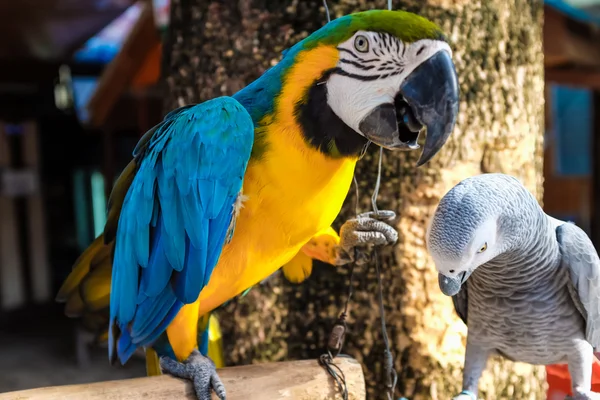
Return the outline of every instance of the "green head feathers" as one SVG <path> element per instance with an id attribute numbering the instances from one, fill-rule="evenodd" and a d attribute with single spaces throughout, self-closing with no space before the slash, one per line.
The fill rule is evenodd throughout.
<path id="1" fill-rule="evenodd" d="M 339 51 L 327 53 L 328 49 L 323 49 L 328 56 L 312 59 L 312 67 L 305 70 L 304 89 L 295 101 L 296 109 L 290 110 L 298 120 L 309 142 L 328 154 L 353 154 L 361 152 L 368 140 L 384 147 L 393 148 L 388 142 L 392 139 L 398 148 L 419 148 L 415 141 L 425 125 L 429 132 L 437 129 L 437 133 L 428 136 L 430 151 L 424 152 L 423 163 L 439 150 L 438 144 L 432 146 L 435 136 L 444 142 L 455 122 L 458 90 L 456 83 L 456 74 L 451 58 L 451 50 L 440 27 L 423 17 L 406 11 L 371 10 L 338 17 L 282 53 L 282 60 L 257 80 L 234 96 L 248 110 L 257 125 L 264 116 L 274 113 L 275 100 L 281 95 L 286 76 L 295 64 L 304 58 L 297 57 L 320 47 L 333 48 Z M 374 138 L 384 124 L 390 131 L 387 138 Z M 421 112 L 444 117 L 437 121 L 426 122 L 429 114 L 417 116 L 412 114 Z M 353 52 L 368 53 L 372 47 L 373 55 L 370 60 L 362 59 Z M 431 105 L 434 99 L 439 109 L 425 111 L 424 103 Z M 366 51 L 357 47 L 356 39 L 366 41 Z M 439 78 L 433 87 L 423 87 L 434 76 Z M 419 66 L 421 72 L 412 74 Z M 371 45 L 366 37 L 373 37 Z M 418 47 L 411 45 L 423 41 Z M 410 83 L 404 84 L 409 75 Z M 404 134 L 400 140 L 400 129 Z M 261 153 L 258 148 L 253 154 Z M 348 43 L 355 36 L 354 43 Z"/>
<path id="2" fill-rule="evenodd" d="M 351 37 L 358 31 L 368 31 L 386 33 L 393 35 L 405 43 L 411 43 L 423 39 L 446 40 L 445 36 L 442 31 L 436 24 L 421 16 L 405 11 L 371 10 L 352 14 L 349 14 L 331 21 L 301 42 L 304 48 L 309 48 L 318 44 L 335 45 L 343 42 Z"/>

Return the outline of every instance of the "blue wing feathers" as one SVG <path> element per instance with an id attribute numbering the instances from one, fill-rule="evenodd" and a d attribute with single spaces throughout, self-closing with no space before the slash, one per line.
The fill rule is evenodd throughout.
<path id="1" fill-rule="evenodd" d="M 230 196 L 225 203 L 226 204 L 221 210 L 218 216 L 214 219 L 210 221 L 210 231 L 215 233 L 209 237 L 209 242 L 208 246 L 209 252 L 207 259 L 208 265 L 215 264 L 220 254 L 220 249 L 218 246 L 226 240 L 226 236 L 231 220 L 230 216 L 233 211 L 233 205 L 237 197 L 237 193 L 235 196 Z M 207 283 L 210 278 L 210 276 L 204 278 Z M 232 204 L 232 207 L 227 207 L 228 204 Z"/>
<path id="2" fill-rule="evenodd" d="M 152 247 L 154 250 L 148 264 L 149 264 L 150 268 L 142 274 L 139 292 L 144 294 L 147 297 L 154 297 L 159 295 L 169 283 L 173 269 L 172 268 L 166 257 L 163 245 L 164 242 L 161 229 L 162 227 L 162 220 L 159 220 L 159 224 L 154 232 L 154 237 L 152 243 Z M 137 304 L 140 304 L 139 299 Z"/>
<path id="3" fill-rule="evenodd" d="M 129 359 L 134 353 L 137 347 L 132 341 L 130 336 L 128 332 L 124 329 L 121 330 L 122 333 L 118 339 L 117 344 L 117 353 L 121 359 Z"/>
<path id="4" fill-rule="evenodd" d="M 134 343 L 138 343 L 142 342 L 149 337 L 165 318 L 169 313 L 173 306 L 177 304 L 177 299 L 173 296 L 173 292 L 169 285 L 165 285 L 165 289 L 159 295 L 152 298 L 149 297 L 138 306 L 137 312 L 129 333 Z"/>
<path id="5" fill-rule="evenodd" d="M 208 354 L 209 334 L 209 332 L 208 325 L 204 330 L 199 337 L 198 341 L 199 349 L 198 349 L 202 355 L 207 356 Z"/>
<path id="6" fill-rule="evenodd" d="M 186 247 L 186 264 L 182 271 L 176 273 L 174 277 L 175 281 L 174 290 L 175 288 L 175 294 L 179 300 L 186 304 L 195 301 L 199 294 L 201 289 L 205 286 L 204 277 L 204 272 L 206 269 L 207 239 L 204 239 L 199 247 L 196 247 L 187 240 Z M 208 229 L 206 229 L 206 238 L 208 237 Z"/>
<path id="7" fill-rule="evenodd" d="M 161 335 L 183 305 L 195 301 L 208 281 L 219 258 L 232 217 L 234 202 L 241 189 L 254 138 L 253 123 L 247 111 L 234 98 L 222 97 L 204 103 L 183 107 L 168 114 L 163 121 L 144 136 L 134 151 L 139 166 L 131 186 L 125 198 L 119 219 L 115 247 L 111 299 L 110 355 L 116 347 L 118 357 L 123 364 L 139 346 L 148 346 Z"/>

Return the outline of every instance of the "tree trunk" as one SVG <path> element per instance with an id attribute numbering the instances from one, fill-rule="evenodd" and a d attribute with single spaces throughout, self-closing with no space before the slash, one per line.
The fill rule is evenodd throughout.
<path id="1" fill-rule="evenodd" d="M 378 204 L 380 208 L 398 211 L 400 239 L 396 247 L 381 254 L 388 331 L 399 377 L 396 394 L 412 399 L 447 399 L 460 390 L 466 328 L 455 315 L 450 298 L 444 296 L 438 288 L 437 274 L 424 246 L 426 223 L 443 194 L 462 179 L 483 172 L 503 172 L 520 177 L 541 201 L 542 195 L 543 86 L 543 61 L 541 35 L 543 4 L 535 0 L 404 0 L 395 2 L 394 8 L 416 12 L 439 23 L 451 39 L 461 86 L 461 108 L 457 128 L 444 150 L 423 168 L 415 169 L 417 153 L 384 153 L 384 174 Z M 256 78 L 279 58 L 280 52 L 322 25 L 326 19 L 320 1 L 297 1 L 238 0 L 232 8 L 230 1 L 172 0 L 171 51 L 166 51 L 167 80 L 170 89 L 167 108 L 234 92 Z M 224 334 L 225 352 L 230 364 L 317 357 L 323 350 L 332 325 L 346 297 L 348 270 L 318 264 L 308 282 L 294 286 L 276 276 L 218 312 Z M 343 350 L 363 363 L 370 399 L 383 398 L 381 367 L 383 344 L 376 305 L 377 288 L 374 267 L 355 270 L 355 291 L 350 306 L 349 330 Z M 536 399 L 544 397 L 543 368 L 494 359 L 489 363 L 480 385 L 480 397 L 488 399 Z M 377 159 L 374 147 L 359 164 L 357 175 L 359 182 L 361 211 L 368 211 L 376 173 Z M 340 0 L 329 4 L 333 18 L 350 12 L 385 6 L 386 1 Z M 354 214 L 354 196 L 352 190 L 337 225 Z"/>

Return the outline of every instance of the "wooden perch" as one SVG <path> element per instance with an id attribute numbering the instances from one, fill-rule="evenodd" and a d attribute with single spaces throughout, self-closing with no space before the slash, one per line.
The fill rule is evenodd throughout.
<path id="1" fill-rule="evenodd" d="M 280 399 L 313 400 L 342 399 L 334 380 L 316 360 L 298 361 L 258 364 L 220 369 L 219 374 L 226 388 L 228 400 L 276 400 Z M 187 381 L 164 375 L 157 377 L 149 377 L 85 384 L 41 388 L 0 394 L 0 400 L 126 400 L 140 399 L 155 400 L 196 400 L 193 388 Z M 360 364 L 351 358 L 336 358 L 335 363 L 344 373 L 350 400 L 366 400 L 364 375 Z M 213 400 L 218 398 L 213 395 Z"/>

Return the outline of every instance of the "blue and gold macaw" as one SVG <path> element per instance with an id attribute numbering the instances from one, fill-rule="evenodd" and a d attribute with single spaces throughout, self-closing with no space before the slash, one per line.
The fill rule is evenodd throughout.
<path id="1" fill-rule="evenodd" d="M 75 263 L 76 267 L 63 287 L 71 289 L 64 291 L 65 295 L 61 301 L 66 301 L 65 313 L 71 318 L 80 318 L 81 327 L 88 332 L 94 334 L 94 343 L 99 345 L 108 342 L 108 328 L 112 264 L 109 256 L 112 251 L 113 242 L 105 246 L 102 234 L 89 247 Z M 304 245 L 299 253 L 286 264 L 281 269 L 285 278 L 292 283 L 299 284 L 310 276 L 313 266 L 313 260 L 317 260 L 334 265 L 340 261 L 335 250 L 341 238 L 333 228 L 329 227 L 323 231 L 317 234 Z M 198 318 L 198 344 L 202 353 L 212 360 L 216 368 L 221 368 L 225 366 L 225 356 L 223 352 L 222 333 L 218 319 L 212 312 Z M 147 374 L 151 376 L 160 375 L 161 372 L 156 353 L 149 347 L 146 351 L 146 360 Z M 248 288 L 238 297 L 244 297 L 252 288 Z M 267 277 L 262 282 L 266 281 L 271 277 Z"/>
<path id="2" fill-rule="evenodd" d="M 314 236 L 327 231 L 339 212 L 351 183 L 356 163 L 370 142 L 392 150 L 416 150 L 419 133 L 426 128 L 427 134 L 418 165 L 427 162 L 442 147 L 453 130 L 458 110 L 458 83 L 449 45 L 438 25 L 409 12 L 374 10 L 337 18 L 284 52 L 282 60 L 251 84 L 231 97 L 222 97 L 173 110 L 138 142 L 131 162 L 117 180 L 109 201 L 108 217 L 104 233 L 81 256 L 57 297 L 75 309 L 110 292 L 109 334 L 109 360 L 125 363 L 140 346 L 158 353 L 163 371 L 192 380 L 199 399 L 210 399 L 212 389 L 224 400 L 225 390 L 210 359 L 205 356 L 207 317 L 211 311 L 254 285 L 293 260 Z M 344 234 L 334 252 L 339 265 L 352 258 L 352 247 L 357 243 L 387 241 L 376 220 L 366 215 L 354 222 L 354 240 L 344 244 Z M 86 292 L 96 278 L 105 284 L 104 291 Z M 112 262 L 112 268 L 101 269 L 96 266 Z"/>

